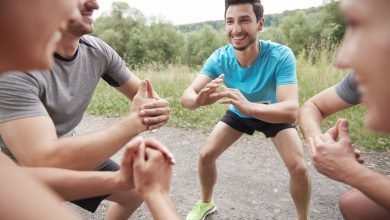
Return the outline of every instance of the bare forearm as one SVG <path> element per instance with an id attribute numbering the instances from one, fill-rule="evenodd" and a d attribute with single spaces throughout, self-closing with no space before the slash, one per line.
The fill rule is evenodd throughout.
<path id="1" fill-rule="evenodd" d="M 68 219 L 66 220 L 75 219 L 79 219 L 63 207 L 59 198 L 50 190 L 44 185 L 31 176 L 22 169 L 14 164 L 0 152 L 0 172 L 2 177 L 0 191 L 0 219 L 40 219 L 44 220 L 55 219 Z M 37 202 L 37 198 L 39 198 L 39 202 Z"/>
<path id="2" fill-rule="evenodd" d="M 317 107 L 311 102 L 307 101 L 300 110 L 299 113 L 299 123 L 300 129 L 306 139 L 322 133 L 321 130 L 320 126 L 321 124 L 324 119 Z"/>
<path id="3" fill-rule="evenodd" d="M 195 102 L 196 97 L 197 95 L 195 91 L 191 88 L 188 88 L 184 93 L 180 100 L 181 101 L 181 105 L 185 108 L 192 110 L 196 109 L 198 107 Z"/>
<path id="4" fill-rule="evenodd" d="M 351 171 L 351 175 L 347 176 L 344 182 L 359 190 L 375 202 L 390 211 L 390 177 L 373 171 L 359 164 Z"/>
<path id="5" fill-rule="evenodd" d="M 54 146 L 51 147 L 49 152 L 43 155 L 43 159 L 36 158 L 36 164 L 33 166 L 40 166 L 53 167 L 77 170 L 90 170 L 95 168 L 110 157 L 120 149 L 131 139 L 140 133 L 145 129 L 142 125 L 138 125 L 133 118 L 129 116 L 120 122 L 106 129 L 86 135 L 58 139 L 53 142 Z M 129 127 L 132 121 L 134 121 L 133 126 Z"/>
<path id="6" fill-rule="evenodd" d="M 54 168 L 26 168 L 28 173 L 46 184 L 64 199 L 68 201 L 109 194 L 115 191 L 127 190 L 126 185 L 119 177 L 121 177 L 116 173 L 120 171 L 112 172 L 86 171 L 76 171 Z"/>
<path id="7" fill-rule="evenodd" d="M 255 104 L 256 106 L 254 109 L 252 116 L 260 120 L 262 120 L 271 123 L 294 123 L 297 117 L 299 107 L 297 103 L 290 101 L 284 101 L 286 102 L 282 102 L 268 105 L 264 104 Z"/>
<path id="8" fill-rule="evenodd" d="M 153 193 L 146 197 L 145 200 L 155 220 L 167 220 L 165 219 L 173 220 L 177 220 L 181 219 L 178 215 L 173 203 L 169 197 L 168 194 L 162 193 Z"/>

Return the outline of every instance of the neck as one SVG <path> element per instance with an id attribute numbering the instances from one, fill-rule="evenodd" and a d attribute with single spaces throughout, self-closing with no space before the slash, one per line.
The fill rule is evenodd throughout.
<path id="1" fill-rule="evenodd" d="M 80 37 L 74 35 L 67 32 L 63 33 L 63 34 L 62 38 L 58 44 L 57 48 L 55 52 L 62 57 L 66 58 L 70 58 L 74 56 L 78 48 L 79 44 Z"/>
<path id="2" fill-rule="evenodd" d="M 249 47 L 244 50 L 240 51 L 239 50 L 235 50 L 235 54 L 237 59 L 239 63 L 242 67 L 249 67 L 256 59 L 260 51 L 259 41 L 257 40 L 256 39 L 255 43 L 251 44 Z"/>

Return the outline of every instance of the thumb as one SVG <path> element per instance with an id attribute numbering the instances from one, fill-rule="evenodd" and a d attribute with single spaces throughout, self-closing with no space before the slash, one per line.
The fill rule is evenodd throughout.
<path id="1" fill-rule="evenodd" d="M 338 137 L 339 135 L 338 128 L 339 130 L 339 125 L 342 120 L 343 119 L 338 119 L 335 125 L 336 126 L 334 126 L 328 130 L 328 134 L 330 134 L 335 141 Z"/>
<path id="2" fill-rule="evenodd" d="M 345 144 L 350 145 L 352 144 L 351 141 L 349 134 L 349 128 L 348 121 L 344 119 L 342 119 L 338 125 L 338 131 L 340 139 L 340 142 L 343 142 Z"/>
<path id="3" fill-rule="evenodd" d="M 146 79 L 147 85 L 147 97 L 152 99 L 156 99 L 157 97 L 155 96 L 154 89 L 150 80 L 148 79 Z"/>
<path id="4" fill-rule="evenodd" d="M 130 166 L 132 163 L 133 156 L 138 150 L 142 140 L 143 140 L 143 138 L 139 136 L 138 136 L 131 141 L 125 145 L 125 152 L 122 159 L 122 163 L 121 163 L 123 167 L 128 166 Z"/>
<path id="5" fill-rule="evenodd" d="M 146 80 L 142 80 L 139 86 L 137 94 L 141 95 L 141 97 L 146 97 L 147 95 L 147 84 Z"/>
<path id="6" fill-rule="evenodd" d="M 142 169 L 143 165 L 144 167 L 145 159 L 145 142 L 142 138 L 142 140 L 137 153 L 137 156 L 134 162 L 134 165 Z"/>

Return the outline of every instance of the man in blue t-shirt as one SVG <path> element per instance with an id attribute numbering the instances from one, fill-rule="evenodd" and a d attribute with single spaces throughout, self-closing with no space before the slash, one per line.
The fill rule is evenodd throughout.
<path id="1" fill-rule="evenodd" d="M 257 40 L 257 33 L 264 28 L 263 8 L 259 0 L 225 0 L 225 11 L 226 33 L 230 44 L 215 51 L 208 59 L 201 72 L 184 93 L 181 100 L 182 105 L 187 108 L 192 109 L 215 103 L 230 104 L 230 108 L 222 119 L 214 128 L 200 154 L 199 163 L 199 173 L 202 192 L 201 200 L 197 202 L 192 211 L 187 215 L 187 219 L 202 219 L 207 215 L 215 211 L 216 207 L 212 199 L 212 194 L 217 174 L 215 161 L 222 153 L 245 133 L 252 135 L 256 130 L 264 133 L 266 137 L 270 137 L 287 167 L 291 177 L 290 187 L 292 197 L 296 206 L 298 219 L 307 219 L 311 190 L 310 180 L 304 158 L 302 144 L 294 125 L 299 109 L 295 58 L 291 50 L 285 46 L 267 41 Z"/>

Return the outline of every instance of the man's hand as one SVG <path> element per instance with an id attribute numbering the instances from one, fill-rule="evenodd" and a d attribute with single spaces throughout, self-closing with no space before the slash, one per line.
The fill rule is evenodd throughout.
<path id="1" fill-rule="evenodd" d="M 337 122 L 337 131 L 339 138 L 339 142 L 334 139 L 334 143 L 328 143 L 318 136 L 316 136 L 313 138 L 309 138 L 308 143 L 308 147 L 311 154 L 312 161 L 315 168 L 321 173 L 330 178 L 338 181 L 345 182 L 344 180 L 353 174 L 355 167 L 360 166 L 358 161 L 356 158 L 356 154 L 353 148 L 348 129 L 348 121 L 344 119 Z"/>
<path id="2" fill-rule="evenodd" d="M 218 99 L 222 99 L 218 101 L 218 103 L 223 104 L 231 104 L 237 108 L 242 114 L 246 115 L 251 116 L 254 108 L 255 108 L 255 103 L 249 102 L 241 92 L 237 89 L 227 88 L 226 87 L 221 90 L 223 91 L 216 92 L 210 95 L 211 98 Z"/>
<path id="3" fill-rule="evenodd" d="M 319 138 L 322 142 L 330 144 L 332 144 L 336 143 L 339 136 L 339 134 L 338 129 L 342 120 L 343 119 L 339 119 L 336 123 L 336 125 L 332 127 L 326 132 L 315 137 L 314 139 L 318 139 Z M 360 163 L 364 163 L 364 159 L 360 157 L 360 152 L 358 149 L 354 149 L 355 153 L 355 157 L 358 162 Z"/>
<path id="4" fill-rule="evenodd" d="M 159 142 L 155 141 L 151 142 L 142 141 L 137 152 L 133 157 L 134 161 L 134 180 L 135 188 L 140 192 L 144 199 L 156 193 L 164 193 L 168 194 L 170 181 L 172 172 L 172 165 L 164 156 L 159 150 L 154 150 L 157 148 L 164 148 Z"/>
<path id="5" fill-rule="evenodd" d="M 156 101 L 155 96 L 152 89 L 147 85 L 151 83 L 146 80 L 142 80 L 140 84 L 137 92 L 133 99 L 132 105 L 130 110 L 130 114 L 134 114 L 138 118 L 137 122 L 133 120 L 133 126 L 140 126 L 140 131 L 144 131 L 148 129 L 148 126 L 143 123 L 144 118 L 140 116 L 140 112 L 144 105 L 147 104 L 151 103 Z"/>
<path id="6" fill-rule="evenodd" d="M 202 106 L 209 105 L 214 103 L 220 99 L 220 97 L 211 97 L 210 95 L 216 92 L 219 86 L 223 85 L 223 80 L 224 76 L 222 73 L 220 76 L 208 83 L 206 85 L 203 89 L 200 90 L 194 102 L 196 106 Z"/>
<path id="7" fill-rule="evenodd" d="M 139 113 L 140 117 L 143 117 L 143 123 L 148 126 L 148 130 L 156 129 L 164 125 L 168 122 L 169 119 L 170 109 L 168 101 L 165 100 L 158 97 L 157 93 L 154 90 L 151 82 L 147 78 L 146 83 L 147 81 L 147 97 L 153 100 L 150 101 L 150 102 L 142 105 Z"/>
<path id="8" fill-rule="evenodd" d="M 133 173 L 133 154 L 139 150 L 139 146 L 141 145 L 142 139 L 141 137 L 136 137 L 131 141 L 127 144 L 126 144 L 124 148 L 125 150 L 121 163 L 121 169 L 115 172 L 118 174 L 119 181 L 121 186 L 123 186 L 123 190 L 126 190 L 134 188 Z"/>

